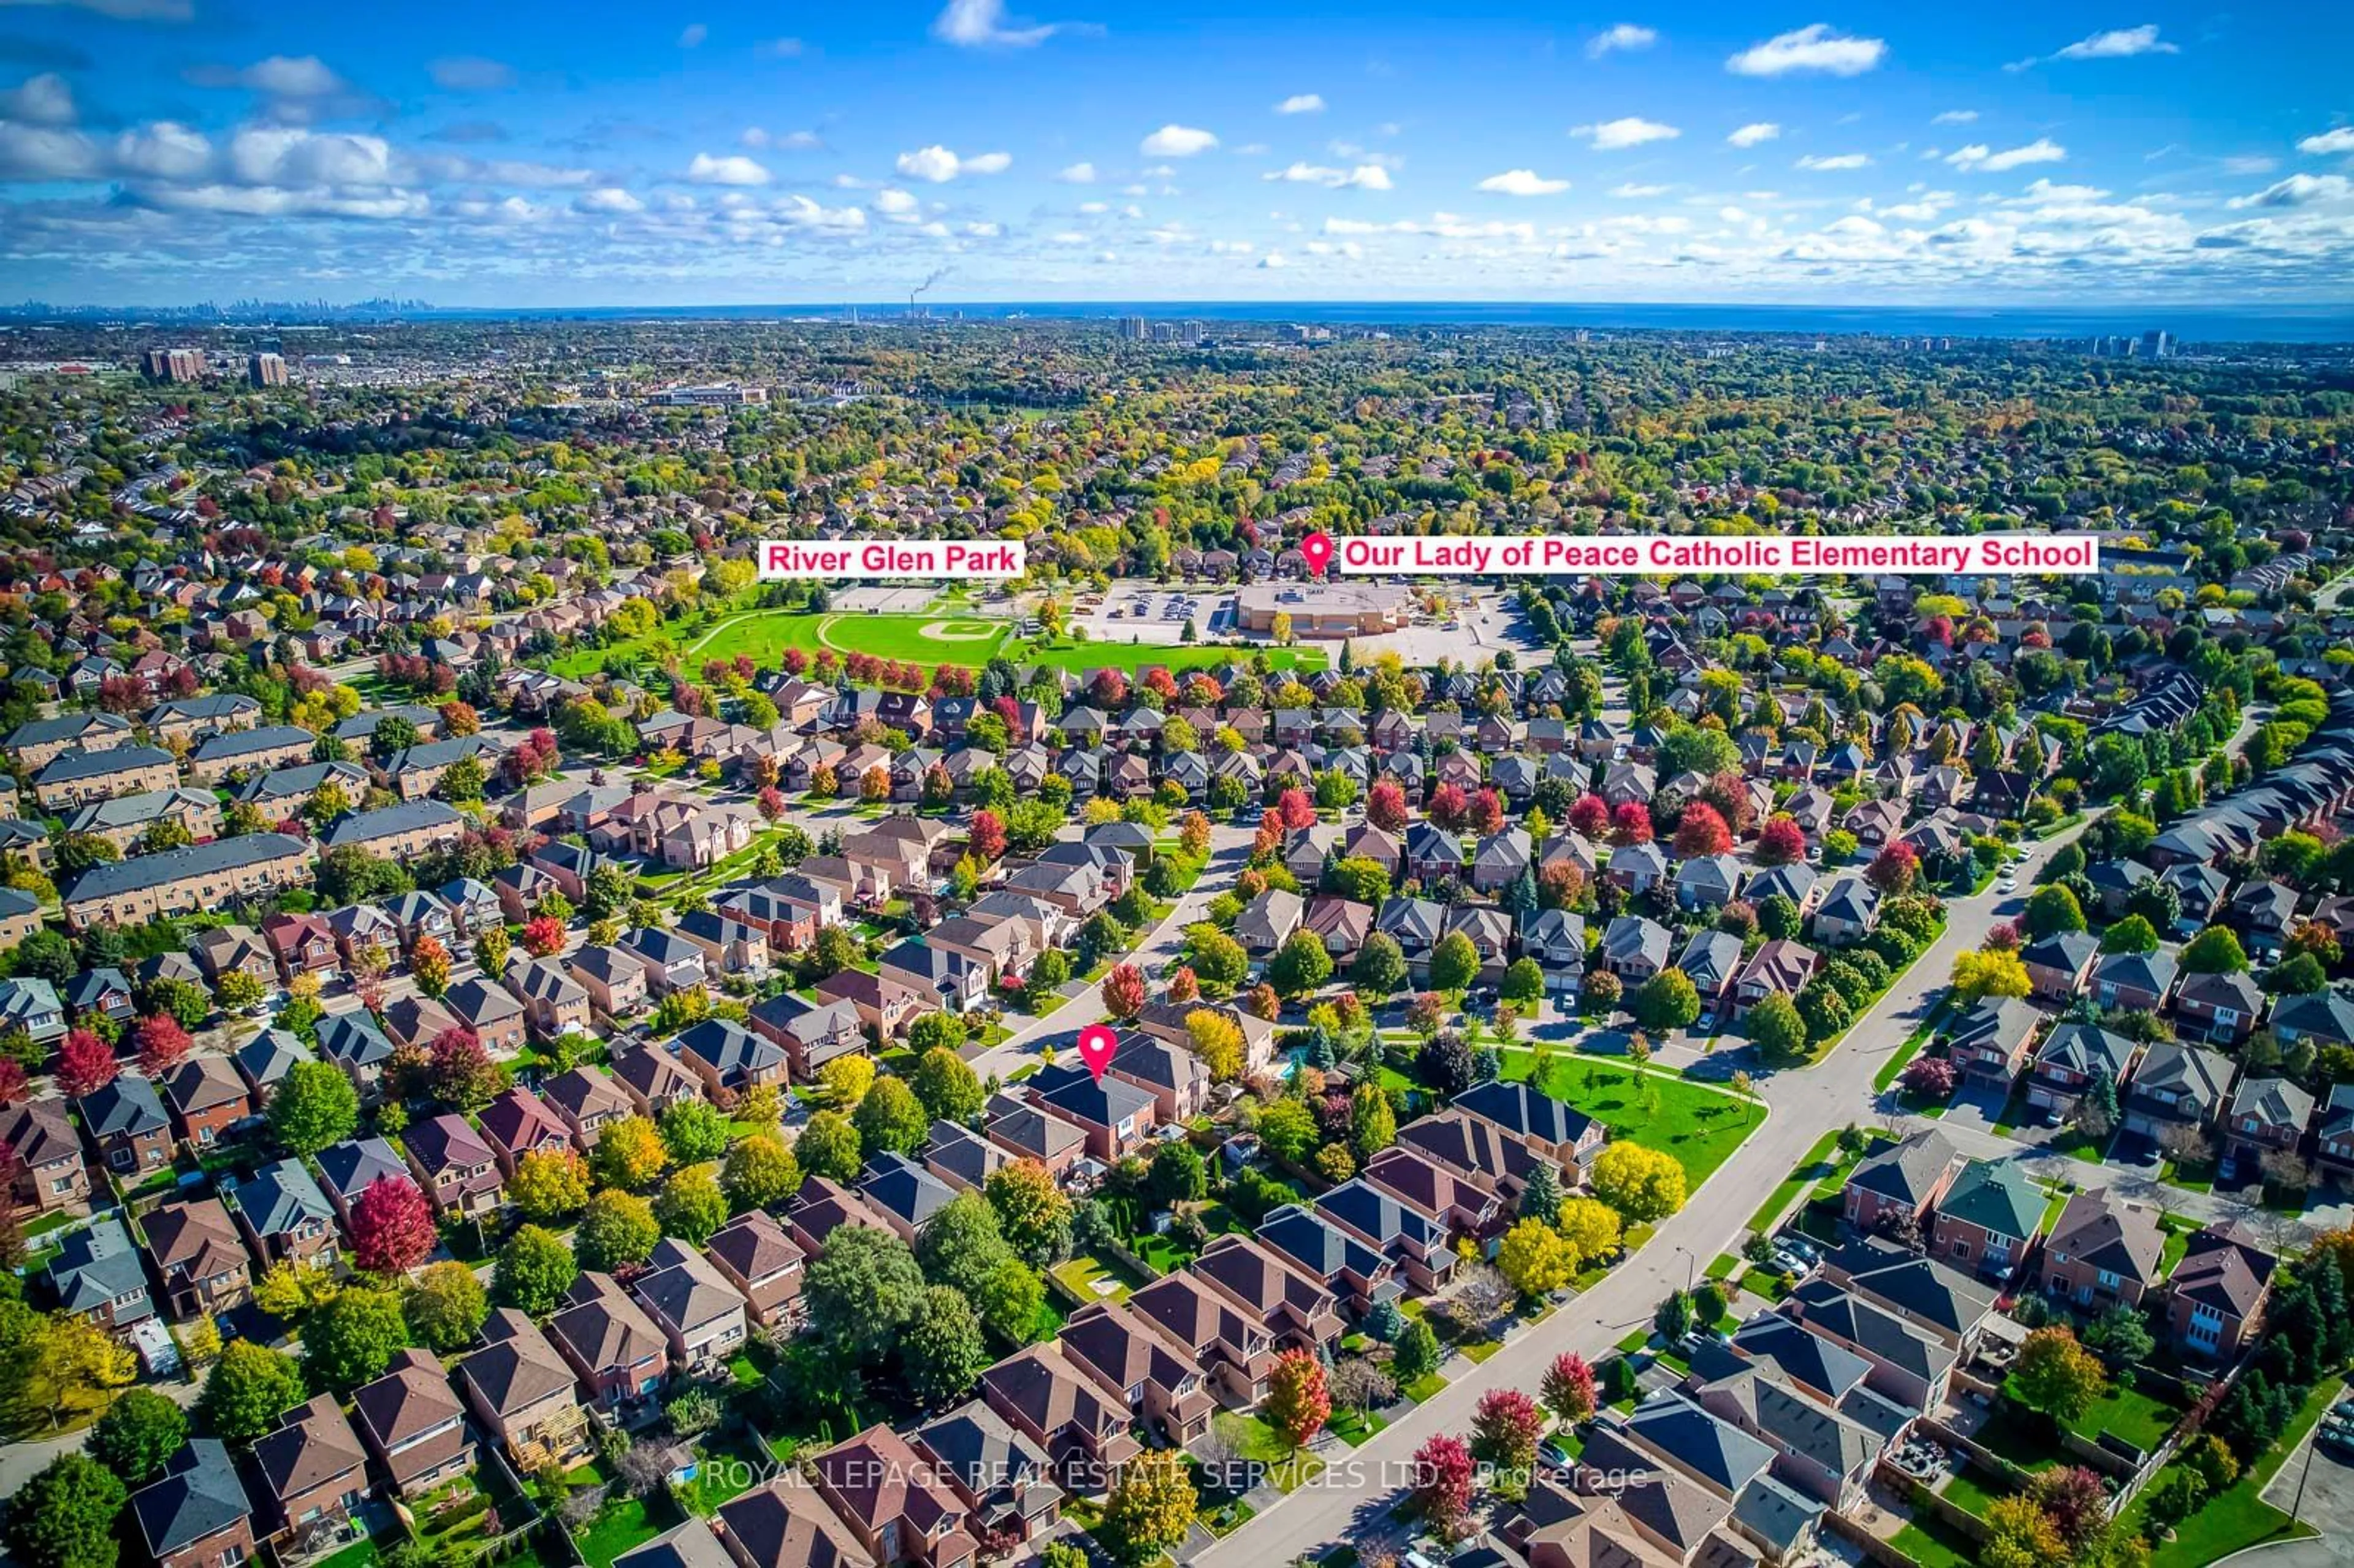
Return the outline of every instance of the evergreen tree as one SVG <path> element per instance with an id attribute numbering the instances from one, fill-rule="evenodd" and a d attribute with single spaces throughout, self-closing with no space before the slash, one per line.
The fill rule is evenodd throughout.
<path id="1" fill-rule="evenodd" d="M 1540 1160 L 1529 1177 L 1519 1202 L 1518 1212 L 1521 1216 L 1551 1224 L 1557 1221 L 1564 1198 L 1562 1184 L 1554 1166 L 1549 1161 Z"/>

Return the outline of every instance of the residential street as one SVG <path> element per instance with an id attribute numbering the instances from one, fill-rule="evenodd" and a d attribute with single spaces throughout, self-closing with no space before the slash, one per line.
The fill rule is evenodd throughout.
<path id="1" fill-rule="evenodd" d="M 1195 884 L 1122 961 L 1136 963 L 1150 980 L 1182 951 L 1185 927 L 1205 919 L 1207 905 L 1222 892 L 1231 889 L 1249 853 L 1257 828 L 1214 820 L 1209 863 Z M 1078 1031 L 1107 1017 L 1098 983 L 1090 983 L 1048 1017 L 1030 1022 L 1007 1039 L 970 1060 L 971 1067 L 985 1080 L 993 1074 L 1004 1078 L 1034 1058 L 1041 1042 L 1059 1052 L 1075 1048 Z"/>
<path id="2" fill-rule="evenodd" d="M 1289 1562 L 1369 1531 L 1385 1514 L 1394 1493 L 1409 1479 L 1414 1451 L 1433 1434 L 1466 1432 L 1480 1394 L 1501 1386 L 1534 1392 L 1550 1360 L 1567 1350 L 1597 1361 L 1633 1328 L 1648 1324 L 1659 1301 L 1736 1244 L 1762 1196 L 1783 1180 L 1827 1130 L 1874 1119 L 1873 1077 L 1935 1003 L 1956 955 L 1980 943 L 1993 926 L 2018 914 L 2034 873 L 2050 854 L 2084 831 L 2082 822 L 2035 846 L 2019 871 L 2020 892 L 1950 900 L 1947 929 L 1820 1065 L 1758 1079 L 1770 1117 L 1676 1215 L 1661 1224 L 1642 1249 L 1538 1328 L 1508 1343 L 1483 1364 L 1452 1361 L 1449 1387 L 1354 1452 L 1340 1453 L 1336 1468 L 1260 1513 L 1259 1517 L 1193 1561 L 1202 1568 L 1250 1568 Z"/>

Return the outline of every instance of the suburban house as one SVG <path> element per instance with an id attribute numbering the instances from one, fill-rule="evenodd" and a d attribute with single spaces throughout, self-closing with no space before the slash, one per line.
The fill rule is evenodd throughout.
<path id="1" fill-rule="evenodd" d="M 645 1271 L 633 1280 L 630 1288 L 667 1339 L 673 1365 L 698 1374 L 723 1365 L 743 1344 L 747 1336 L 745 1299 L 704 1255 L 674 1238 L 666 1237 L 657 1244 Z"/>
<path id="2" fill-rule="evenodd" d="M 141 1540 L 157 1568 L 237 1568 L 254 1558 L 256 1544 L 250 1520 L 251 1504 L 222 1442 L 210 1437 L 194 1437 L 168 1458 L 161 1478 L 131 1495 L 128 1507 Z"/>
<path id="3" fill-rule="evenodd" d="M 333 1394 L 321 1394 L 284 1414 L 281 1426 L 254 1441 L 249 1457 L 249 1472 L 260 1483 L 253 1490 L 257 1518 L 274 1551 L 287 1559 L 340 1543 L 355 1530 L 365 1539 L 365 1525 L 356 1523 L 374 1486 L 366 1473 L 366 1452 Z"/>
<path id="4" fill-rule="evenodd" d="M 607 1274 L 584 1270 L 564 1298 L 565 1303 L 548 1320 L 547 1340 L 577 1372 L 593 1406 L 624 1416 L 643 1409 L 658 1394 L 670 1366 L 668 1345 L 663 1333 L 631 1296 Z"/>
<path id="5" fill-rule="evenodd" d="M 525 1314 L 512 1308 L 494 1308 L 480 1331 L 488 1344 L 459 1362 L 458 1379 L 471 1409 L 488 1435 L 501 1442 L 517 1470 L 530 1473 L 551 1464 L 562 1468 L 576 1464 L 591 1451 L 589 1423 L 577 1398 L 575 1371 Z"/>
<path id="6" fill-rule="evenodd" d="M 451 1389 L 445 1369 L 429 1350 L 406 1349 L 395 1353 L 385 1375 L 355 1390 L 351 1400 L 359 1434 L 381 1470 L 390 1478 L 395 1492 L 402 1498 L 417 1498 L 472 1467 L 477 1451 L 466 1425 L 464 1406 Z"/>
<path id="7" fill-rule="evenodd" d="M 225 1312 L 243 1303 L 250 1298 L 250 1265 L 235 1224 L 218 1199 L 207 1198 L 162 1205 L 142 1221 L 150 1259 L 162 1284 L 165 1311 L 177 1321 Z"/>
<path id="8" fill-rule="evenodd" d="M 2260 1322 L 2279 1258 L 2259 1245 L 2243 1226 L 2231 1221 L 2209 1225 L 2193 1235 L 2168 1284 L 2167 1319 L 2177 1342 L 2194 1354 L 2224 1365 L 2235 1361 Z"/>
<path id="9" fill-rule="evenodd" d="M 965 1568 L 976 1559 L 979 1545 L 967 1531 L 962 1503 L 896 1433 L 879 1425 L 817 1456 L 811 1463 L 816 1488 L 878 1568 Z"/>
<path id="10" fill-rule="evenodd" d="M 2124 1202 L 2104 1188 L 2078 1192 L 2068 1200 L 2047 1239 L 2041 1263 L 2041 1286 L 2047 1293 L 2098 1311 L 2118 1304 L 2138 1309 L 2146 1295 L 2158 1286 L 2165 1236 L 2155 1214 L 2147 1207 Z"/>
<path id="11" fill-rule="evenodd" d="M 1932 1255 L 1997 1280 L 2004 1280 L 2021 1261 L 2040 1228 L 2045 1198 L 2017 1164 L 1970 1160 L 1935 1208 L 1929 1239 Z"/>
<path id="12" fill-rule="evenodd" d="M 1930 1127 L 1858 1162 L 1850 1176 L 1842 1198 L 1844 1217 L 1859 1231 L 1872 1233 L 1891 1226 L 1921 1225 L 1925 1231 L 1930 1214 L 1958 1176 L 1963 1160 L 1940 1130 Z"/>

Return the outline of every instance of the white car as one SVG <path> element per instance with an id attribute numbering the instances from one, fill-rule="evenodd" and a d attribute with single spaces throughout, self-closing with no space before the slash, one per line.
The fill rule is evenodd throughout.
<path id="1" fill-rule="evenodd" d="M 2008 895 L 2015 893 L 2017 889 L 2017 883 L 2015 877 L 2005 877 L 1996 885 L 1997 891 L 2001 894 Z"/>

